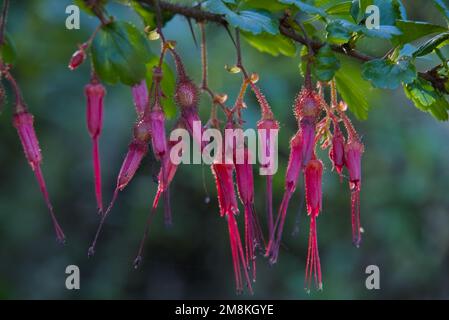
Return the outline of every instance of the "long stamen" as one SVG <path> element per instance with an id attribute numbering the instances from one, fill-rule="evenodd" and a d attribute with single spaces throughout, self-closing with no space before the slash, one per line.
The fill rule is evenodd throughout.
<path id="1" fill-rule="evenodd" d="M 65 243 L 65 236 L 58 222 L 54 213 L 52 204 L 51 204 L 49 196 L 43 175 L 41 170 L 40 165 L 36 165 L 33 169 L 41 191 L 43 195 L 51 217 L 54 227 L 57 238 L 58 241 L 63 244 Z"/>
<path id="2" fill-rule="evenodd" d="M 91 245 L 88 250 L 88 257 L 92 257 L 95 253 L 95 250 L 96 244 L 102 229 L 105 221 L 111 210 L 117 198 L 119 190 L 121 189 L 117 188 L 116 188 L 114 192 L 113 197 L 106 211 L 102 216 L 98 227 L 93 241 Z"/>
<path id="3" fill-rule="evenodd" d="M 99 153 L 99 138 L 98 136 L 93 139 L 92 143 L 93 143 L 92 151 L 93 159 L 94 174 L 95 184 L 95 192 L 98 210 L 101 215 L 103 212 L 102 189 L 101 178 L 101 167 Z"/>

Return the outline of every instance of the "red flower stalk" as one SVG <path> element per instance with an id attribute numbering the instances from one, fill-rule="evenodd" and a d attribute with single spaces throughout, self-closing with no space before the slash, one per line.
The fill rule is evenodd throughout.
<path id="1" fill-rule="evenodd" d="M 251 162 L 251 155 L 248 149 L 245 147 L 243 151 L 244 153 L 244 163 L 240 164 L 234 160 L 235 166 L 237 186 L 239 197 L 244 207 L 245 227 L 245 249 L 246 263 L 248 266 L 252 265 L 252 272 L 253 282 L 256 278 L 256 261 L 255 250 L 263 244 L 263 238 L 259 222 L 255 211 L 254 200 L 254 185 L 253 170 Z"/>
<path id="2" fill-rule="evenodd" d="M 117 180 L 117 184 L 111 201 L 106 211 L 103 215 L 91 246 L 88 252 L 88 257 L 94 255 L 96 243 L 103 225 L 113 206 L 118 195 L 118 192 L 123 190 L 133 178 L 142 160 L 148 151 L 148 144 L 151 139 L 151 127 L 146 117 L 137 122 L 134 128 L 134 137 L 128 148 L 128 151 L 122 164 Z"/>
<path id="3" fill-rule="evenodd" d="M 87 56 L 85 52 L 88 46 L 88 43 L 83 43 L 79 48 L 72 56 L 71 58 L 68 66 L 70 70 L 74 70 L 80 66 L 85 60 Z"/>
<path id="4" fill-rule="evenodd" d="M 87 98 L 87 108 L 86 113 L 88 130 L 92 140 L 93 149 L 92 151 L 94 172 L 95 192 L 97 205 L 99 212 L 103 212 L 102 190 L 101 183 L 101 168 L 99 154 L 99 138 L 101 133 L 103 120 L 103 114 L 104 98 L 106 91 L 103 85 L 99 83 L 95 76 L 90 83 L 85 88 L 85 94 Z"/>
<path id="5" fill-rule="evenodd" d="M 28 112 L 26 107 L 19 100 L 16 106 L 16 111 L 13 117 L 13 124 L 17 131 L 26 157 L 35 175 L 47 206 L 52 220 L 58 241 L 64 244 L 65 240 L 65 236 L 54 214 L 53 207 L 51 203 L 45 181 L 40 167 L 42 160 L 41 149 L 40 151 L 39 143 L 35 131 L 33 121 L 34 123 L 33 115 Z"/>
<path id="6" fill-rule="evenodd" d="M 362 143 L 356 138 L 350 138 L 347 143 L 345 147 L 345 164 L 348 170 L 349 174 L 349 182 L 351 193 L 351 214 L 352 234 L 353 244 L 357 247 L 359 247 L 361 243 L 361 235 L 360 212 L 360 201 L 361 179 L 361 158 L 364 151 L 364 147 Z"/>
<path id="7" fill-rule="evenodd" d="M 274 231 L 270 238 L 270 241 L 268 245 L 266 255 L 269 259 L 270 263 L 273 264 L 277 262 L 280 244 L 287 211 L 290 199 L 295 191 L 299 175 L 302 168 L 302 136 L 301 131 L 298 131 L 290 142 L 290 153 L 289 160 L 286 172 L 285 183 L 285 189 L 284 194 L 277 217 Z"/>
<path id="8" fill-rule="evenodd" d="M 337 122 L 334 120 L 334 130 L 332 140 L 332 145 L 329 152 L 329 156 L 334 166 L 341 179 L 342 175 L 342 170 L 344 165 L 345 159 L 345 139 L 343 135 Z"/>
<path id="9" fill-rule="evenodd" d="M 312 276 L 312 272 L 314 273 L 315 283 L 320 291 L 322 288 L 322 280 L 320 260 L 318 248 L 316 225 L 316 220 L 322 208 L 322 176 L 323 166 L 321 161 L 314 158 L 308 163 L 304 171 L 305 177 L 306 203 L 307 203 L 307 211 L 310 218 L 310 227 L 308 251 L 307 257 L 305 279 L 307 288 L 310 289 Z"/>
<path id="10" fill-rule="evenodd" d="M 252 288 L 250 278 L 248 272 L 248 268 L 242 246 L 238 227 L 234 215 L 238 214 L 238 207 L 234 188 L 233 177 L 233 166 L 228 164 L 219 164 L 217 163 L 212 165 L 212 171 L 214 175 L 217 189 L 218 199 L 220 210 L 220 216 L 227 218 L 230 239 L 231 253 L 232 253 L 237 292 L 241 293 L 243 290 L 242 269 L 246 280 L 249 291 L 252 295 Z"/>
<path id="11" fill-rule="evenodd" d="M 138 84 L 132 87 L 132 94 L 134 103 L 136 110 L 136 112 L 139 117 L 143 116 L 144 113 L 149 103 L 149 96 L 147 84 L 145 79 Z"/>
<path id="12" fill-rule="evenodd" d="M 321 110 L 321 101 L 319 96 L 313 91 L 307 89 L 303 89 L 299 94 L 295 100 L 294 108 L 296 116 L 299 122 L 303 137 L 303 152 L 303 166 L 306 166 L 312 157 L 315 144 L 315 134 L 316 124 L 320 114 Z"/>
<path id="13" fill-rule="evenodd" d="M 273 174 L 270 174 L 270 169 L 272 169 L 274 164 L 273 163 L 274 157 L 277 155 L 271 154 L 271 151 L 275 142 L 271 140 L 271 130 L 279 130 L 279 123 L 272 118 L 266 118 L 262 117 L 262 118 L 257 124 L 258 133 L 259 137 L 259 146 L 262 151 L 261 158 L 261 166 L 269 172 L 266 176 L 266 199 L 267 219 L 269 238 L 270 238 L 274 230 L 273 217 L 272 192 L 272 184 Z"/>

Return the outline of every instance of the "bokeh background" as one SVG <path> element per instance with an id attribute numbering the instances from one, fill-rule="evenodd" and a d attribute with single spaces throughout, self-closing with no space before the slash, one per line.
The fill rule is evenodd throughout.
<path id="1" fill-rule="evenodd" d="M 13 97 L 9 98 L 0 115 L 0 299 L 80 299 L 249 298 L 235 295 L 231 257 L 226 222 L 219 217 L 213 179 L 207 166 L 184 166 L 179 169 L 171 188 L 174 225 L 168 229 L 164 227 L 160 210 L 154 223 L 141 268 L 136 271 L 132 266 L 152 199 L 157 187 L 152 178 L 158 166 L 147 157 L 132 183 L 120 195 L 99 242 L 96 256 L 88 260 L 87 250 L 98 223 L 93 189 L 90 140 L 86 130 L 84 86 L 89 80 L 89 64 L 85 63 L 76 73 L 68 70 L 67 63 L 76 46 L 86 40 L 97 24 L 97 20 L 82 13 L 80 30 L 66 30 L 65 25 L 67 0 L 12 1 L 7 28 L 16 43 L 18 60 L 13 72 L 17 77 L 29 106 L 34 115 L 44 157 L 43 169 L 56 212 L 67 236 L 67 244 L 63 248 L 56 243 L 48 214 L 32 172 L 25 160 L 11 118 Z M 319 242 L 324 281 L 324 292 L 305 293 L 303 280 L 307 245 L 308 227 L 303 201 L 302 182 L 291 202 L 279 263 L 272 267 L 260 256 L 254 299 L 402 299 L 417 298 L 432 299 L 449 298 L 449 126 L 414 108 L 401 91 L 372 91 L 367 92 L 371 108 L 368 121 L 354 123 L 363 136 L 366 149 L 363 160 L 362 222 L 365 230 L 363 246 L 356 250 L 351 243 L 349 191 L 345 182 L 342 186 L 325 155 L 323 211 L 318 221 Z M 288 141 L 295 131 L 296 125 L 291 109 L 292 102 L 302 83 L 298 67 L 299 58 L 271 57 L 243 44 L 244 62 L 249 70 L 259 72 L 261 86 L 281 123 L 280 140 L 280 169 L 275 178 L 274 196 L 276 209 L 283 194 L 283 179 L 288 153 Z M 118 85 L 107 87 L 104 128 L 101 140 L 101 151 L 105 200 L 109 200 L 130 138 L 135 115 L 129 87 Z M 240 87 L 240 75 L 229 74 L 222 66 L 234 63 L 235 51 L 225 31 L 213 25 L 207 27 L 210 58 L 210 85 L 219 92 L 227 92 L 232 100 Z M 176 16 L 165 28 L 167 38 L 176 40 L 187 69 L 195 80 L 200 80 L 200 54 L 192 39 L 185 19 Z M 429 0 L 404 0 L 410 19 L 445 24 Z M 70 291 L 65 288 L 65 267 L 73 263 L 81 269 L 81 290 Z M 372 264 L 379 266 L 381 273 L 381 290 L 368 291 L 365 287 L 365 268 Z M 142 25 L 131 9 L 118 4 L 111 4 L 108 9 L 116 16 Z M 249 108 L 243 113 L 249 127 L 253 128 L 260 114 L 251 93 L 246 100 Z M 264 218 L 264 178 L 256 176 L 257 211 Z M 381 43 L 371 41 L 364 44 L 366 51 L 381 56 L 388 48 Z M 207 118 L 209 108 L 208 97 L 203 97 L 201 109 L 203 119 Z M 203 174 L 212 200 L 208 205 L 204 201 L 207 194 L 203 185 Z M 422 63 L 423 70 L 437 61 L 430 60 Z M 154 53 L 158 51 L 158 42 L 153 42 Z M 300 231 L 294 236 L 295 226 Z"/>

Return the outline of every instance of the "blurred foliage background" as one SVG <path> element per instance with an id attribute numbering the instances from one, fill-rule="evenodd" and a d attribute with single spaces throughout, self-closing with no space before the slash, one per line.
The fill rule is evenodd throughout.
<path id="1" fill-rule="evenodd" d="M 67 244 L 63 248 L 56 243 L 48 214 L 32 172 L 25 160 L 11 119 L 13 99 L 11 95 L 0 116 L 0 299 L 80 299 L 249 298 L 235 295 L 231 257 L 225 220 L 219 217 L 214 184 L 209 168 L 205 166 L 181 166 L 171 187 L 174 226 L 165 229 L 160 209 L 153 225 L 141 268 L 135 270 L 132 266 L 156 186 L 151 176 L 159 170 L 151 157 L 147 157 L 133 181 L 120 195 L 99 242 L 95 257 L 87 259 L 87 251 L 98 223 L 93 189 L 90 140 L 86 130 L 84 86 L 89 80 L 89 64 L 85 63 L 78 71 L 70 72 L 67 67 L 68 60 L 78 45 L 87 39 L 98 23 L 95 18 L 82 14 L 80 30 L 66 30 L 65 25 L 67 0 L 12 1 L 7 28 L 17 47 L 18 59 L 14 71 L 30 109 L 34 115 L 44 157 L 43 169 L 56 212 L 67 236 Z M 449 298 L 449 169 L 449 127 L 414 108 L 401 91 L 366 91 L 372 108 L 367 121 L 355 123 L 367 146 L 363 161 L 362 221 L 365 232 L 362 247 L 356 250 L 351 243 L 349 191 L 345 182 L 342 186 L 325 154 L 323 211 L 318 221 L 318 235 L 324 279 L 324 292 L 305 293 L 303 281 L 307 246 L 308 226 L 304 208 L 302 182 L 291 202 L 279 262 L 272 267 L 260 256 L 254 299 L 370 299 Z M 276 209 L 282 197 L 284 175 L 288 154 L 288 141 L 297 129 L 291 107 L 295 96 L 302 84 L 298 67 L 299 58 L 275 57 L 260 53 L 244 43 L 243 52 L 246 68 L 260 75 L 260 84 L 282 125 L 280 133 L 280 169 L 275 177 L 274 197 Z M 101 140 L 101 151 L 105 200 L 109 200 L 130 138 L 135 115 L 129 87 L 118 85 L 107 87 L 104 128 Z M 214 25 L 208 25 L 210 86 L 219 92 L 227 92 L 233 100 L 240 86 L 240 76 L 224 71 L 224 64 L 234 64 L 235 51 L 225 31 Z M 177 17 L 166 25 L 166 37 L 175 40 L 193 78 L 200 80 L 200 53 L 193 41 L 185 19 Z M 445 24 L 428 0 L 404 0 L 410 19 Z M 81 290 L 70 291 L 65 288 L 65 267 L 73 263 L 81 269 Z M 368 291 L 365 287 L 365 268 L 373 263 L 381 270 L 381 290 Z M 137 16 L 128 8 L 118 3 L 108 7 L 114 16 L 134 22 L 143 28 Z M 251 93 L 246 100 L 248 107 L 244 114 L 247 127 L 254 127 L 260 112 Z M 265 214 L 263 177 L 256 176 L 257 210 L 263 221 Z M 387 49 L 382 43 L 366 41 L 364 50 L 381 57 Z M 207 96 L 202 98 L 201 114 L 206 120 L 210 106 Z M 206 205 L 202 177 L 203 171 L 212 201 Z M 423 70 L 436 63 L 437 59 L 423 62 Z M 160 43 L 152 41 L 151 45 L 156 53 Z M 299 233 L 293 236 L 297 216 Z"/>

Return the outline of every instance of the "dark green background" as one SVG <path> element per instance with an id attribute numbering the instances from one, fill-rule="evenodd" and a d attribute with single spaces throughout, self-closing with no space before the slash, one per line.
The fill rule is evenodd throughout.
<path id="1" fill-rule="evenodd" d="M 92 298 L 248 298 L 235 296 L 231 257 L 225 220 L 219 217 L 212 176 L 208 167 L 184 166 L 180 168 L 172 185 L 173 228 L 165 229 L 160 210 L 147 246 L 145 261 L 139 270 L 133 270 L 132 264 L 156 186 L 151 177 L 157 170 L 147 157 L 131 184 L 120 195 L 99 242 L 96 256 L 88 260 L 87 251 L 98 222 L 93 191 L 90 142 L 85 123 L 85 105 L 83 88 L 89 79 L 89 64 L 85 63 L 76 73 L 68 70 L 67 63 L 77 44 L 84 42 L 99 22 L 82 13 L 81 30 L 70 31 L 65 28 L 65 7 L 71 2 L 56 0 L 12 1 L 7 29 L 16 43 L 18 60 L 13 72 L 22 87 L 24 96 L 34 115 L 44 157 L 43 168 L 56 212 L 67 235 L 67 244 L 64 248 L 57 245 L 47 211 L 31 170 L 25 160 L 15 130 L 11 124 L 11 96 L 0 117 L 0 299 Z M 449 127 L 414 108 L 401 91 L 369 91 L 371 109 L 368 121 L 354 121 L 366 145 L 363 164 L 362 221 L 365 231 L 362 248 L 356 250 L 351 243 L 349 195 L 346 184 L 341 185 L 326 156 L 325 162 L 323 211 L 318 221 L 318 234 L 325 291 L 305 294 L 303 281 L 308 233 L 308 223 L 302 203 L 303 189 L 301 184 L 291 202 L 279 264 L 271 267 L 260 257 L 254 298 L 308 299 L 449 298 L 449 196 Z M 260 84 L 281 123 L 280 140 L 280 169 L 275 178 L 274 199 L 277 208 L 282 196 L 284 172 L 288 153 L 288 139 L 295 131 L 296 126 L 291 107 L 295 96 L 302 84 L 298 69 L 299 58 L 273 57 L 262 54 L 245 44 L 243 48 L 246 69 L 260 73 Z M 109 200 L 128 144 L 135 115 L 129 87 L 118 85 L 107 88 L 104 129 L 101 139 L 101 151 L 105 200 Z M 227 92 L 233 100 L 240 85 L 240 76 L 227 73 L 222 66 L 234 63 L 235 52 L 226 32 L 215 26 L 208 26 L 211 87 Z M 177 17 L 166 26 L 166 37 L 178 41 L 177 48 L 186 62 L 186 68 L 195 80 L 200 80 L 200 58 L 184 19 Z M 444 23 L 430 1 L 404 0 L 410 19 Z M 65 267 L 71 264 L 79 265 L 81 272 L 81 291 L 65 290 Z M 381 273 L 381 290 L 369 292 L 365 287 L 365 268 L 371 264 L 379 265 Z M 254 97 L 247 98 L 248 109 L 243 113 L 249 127 L 253 127 L 260 115 Z M 130 9 L 114 3 L 108 7 L 116 17 L 141 23 Z M 264 216 L 264 179 L 256 176 L 257 210 Z M 366 51 L 381 57 L 387 49 L 381 42 L 371 41 L 364 44 Z M 211 203 L 205 205 L 202 170 L 212 199 Z M 209 100 L 205 96 L 201 109 L 203 119 L 207 119 Z M 300 209 L 299 236 L 291 236 Z M 419 66 L 424 69 L 437 62 L 429 60 Z M 158 42 L 150 44 L 157 53 Z"/>

